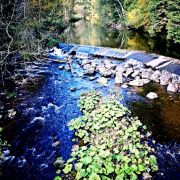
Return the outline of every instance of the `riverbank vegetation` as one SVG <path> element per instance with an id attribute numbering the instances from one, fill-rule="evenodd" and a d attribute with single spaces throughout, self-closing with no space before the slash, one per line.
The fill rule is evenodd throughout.
<path id="1" fill-rule="evenodd" d="M 115 25 L 111 27 L 116 27 L 120 28 L 124 27 L 128 27 L 139 30 L 140 29 L 148 32 L 150 36 L 161 36 L 161 38 L 167 39 L 175 43 L 180 43 L 180 18 L 179 14 L 180 6 L 179 2 L 170 0 L 160 0 L 156 1 L 152 0 L 149 1 L 145 0 L 135 0 L 131 1 L 127 0 L 110 0 L 106 1 L 100 0 L 87 0 L 83 1 L 79 0 L 74 1 L 55 0 L 51 1 L 45 0 L 38 0 L 14 1 L 10 0 L 6 1 L 4 0 L 0 2 L 1 8 L 0 17 L 1 24 L 0 33 L 2 40 L 2 44 L 0 49 L 1 55 L 1 59 L 7 58 L 9 54 L 17 50 L 27 58 L 27 55 L 38 55 L 43 53 L 46 47 L 51 47 L 60 41 L 59 36 L 71 21 L 78 20 L 80 17 L 93 22 L 100 23 L 104 26 L 107 25 Z"/>
<path id="2" fill-rule="evenodd" d="M 131 117 L 129 110 L 121 104 L 120 104 L 118 100 L 111 97 L 104 99 L 97 91 L 90 91 L 90 92 L 82 94 L 78 103 L 83 115 L 69 122 L 69 126 L 70 130 L 75 130 L 76 142 L 72 149 L 71 157 L 65 164 L 63 170 L 59 168 L 58 173 L 64 173 L 64 179 L 82 179 L 87 178 L 93 180 L 98 180 L 102 179 L 106 180 L 115 179 L 138 179 L 138 176 L 151 177 L 149 173 L 154 172 L 158 170 L 157 161 L 154 155 L 154 150 L 149 144 L 148 140 L 150 133 L 147 132 L 146 126 L 143 126 L 141 122 L 135 117 Z M 56 167 L 63 168 L 62 161 L 58 158 L 55 163 Z M 84 143 L 78 144 L 80 140 Z"/>

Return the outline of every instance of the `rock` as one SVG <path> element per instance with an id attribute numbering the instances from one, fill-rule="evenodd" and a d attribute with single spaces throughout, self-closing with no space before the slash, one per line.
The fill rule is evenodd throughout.
<path id="1" fill-rule="evenodd" d="M 70 71 L 71 69 L 69 64 L 66 64 L 64 68 L 66 71 Z"/>
<path id="2" fill-rule="evenodd" d="M 129 82 L 129 85 L 133 86 L 137 86 L 140 87 L 144 85 L 143 81 L 140 79 L 138 80 L 134 80 Z"/>
<path id="3" fill-rule="evenodd" d="M 127 68 L 125 74 L 123 74 L 127 77 L 133 73 L 133 68 Z"/>
<path id="4" fill-rule="evenodd" d="M 93 75 L 95 72 L 95 68 L 94 67 L 90 67 L 90 68 L 85 70 L 84 73 L 86 75 Z"/>
<path id="5" fill-rule="evenodd" d="M 159 83 L 159 79 L 161 75 L 161 72 L 157 70 L 151 75 L 151 77 L 149 79 L 158 83 Z"/>
<path id="6" fill-rule="evenodd" d="M 134 78 L 139 75 L 140 71 L 138 70 L 134 70 L 133 74 L 130 75 Z"/>
<path id="7" fill-rule="evenodd" d="M 179 86 L 177 83 L 169 83 L 167 89 L 167 91 L 174 92 L 178 92 Z"/>
<path id="8" fill-rule="evenodd" d="M 63 158 L 57 158 L 57 160 L 52 164 L 56 167 L 63 167 L 64 163 L 65 162 L 61 159 Z"/>
<path id="9" fill-rule="evenodd" d="M 136 76 L 135 79 L 136 80 L 140 80 L 141 79 L 140 76 Z"/>
<path id="10" fill-rule="evenodd" d="M 169 83 L 171 79 L 171 75 L 169 74 L 162 74 L 159 79 L 160 79 L 160 83 L 161 85 L 165 85 L 169 84 Z"/>
<path id="11" fill-rule="evenodd" d="M 89 81 L 92 81 L 98 78 L 96 77 L 92 77 L 94 76 L 90 77 L 89 76 Z"/>
<path id="12" fill-rule="evenodd" d="M 107 82 L 108 82 L 107 78 L 102 77 L 98 79 L 97 82 L 102 85 L 104 86 L 108 86 Z"/>
<path id="13" fill-rule="evenodd" d="M 91 63 L 88 59 L 84 59 L 81 64 L 83 66 L 88 64 L 92 64 Z"/>
<path id="14" fill-rule="evenodd" d="M 145 79 L 149 79 L 150 78 L 154 71 L 153 71 L 150 69 L 143 69 L 142 72 L 141 77 Z"/>
<path id="15" fill-rule="evenodd" d="M 133 86 L 137 86 L 140 87 L 144 85 L 149 83 L 151 81 L 148 79 L 136 79 L 134 80 L 129 82 L 129 85 Z M 137 77 L 138 77 L 138 76 L 137 75 Z"/>
<path id="16" fill-rule="evenodd" d="M 77 88 L 75 87 L 71 87 L 69 90 L 73 92 L 77 90 Z"/>
<path id="17" fill-rule="evenodd" d="M 128 88 L 128 85 L 126 84 L 124 84 L 120 87 L 124 88 Z"/>
<path id="18" fill-rule="evenodd" d="M 90 64 L 87 64 L 83 66 L 83 69 L 86 70 L 92 67 L 91 66 Z"/>
<path id="19" fill-rule="evenodd" d="M 104 60 L 103 62 L 106 69 L 111 70 L 109 69 L 113 69 L 117 66 L 114 64 L 112 64 L 110 60 Z"/>
<path id="20" fill-rule="evenodd" d="M 104 67 L 105 66 L 99 66 L 99 72 L 102 76 L 107 77 L 112 75 L 112 72 Z"/>
<path id="21" fill-rule="evenodd" d="M 116 74 L 116 71 L 115 70 L 111 70 L 111 74 L 114 75 Z"/>
<path id="22" fill-rule="evenodd" d="M 52 52 L 50 53 L 58 56 L 60 56 L 64 54 L 61 49 L 56 48 L 58 47 L 53 47 L 50 51 Z"/>
<path id="23" fill-rule="evenodd" d="M 158 96 L 156 93 L 152 92 L 149 93 L 145 96 L 150 99 L 154 99 L 159 97 Z"/>
<path id="24" fill-rule="evenodd" d="M 64 66 L 62 65 L 58 67 L 58 69 L 63 70 L 64 68 Z"/>
<path id="25" fill-rule="evenodd" d="M 143 180 L 152 180 L 153 179 L 151 175 L 148 173 L 143 173 Z"/>
<path id="26" fill-rule="evenodd" d="M 126 71 L 126 69 L 121 65 L 117 65 L 115 69 L 117 73 L 118 72 L 121 72 L 122 73 Z"/>
<path id="27" fill-rule="evenodd" d="M 123 77 L 121 73 L 116 73 L 115 82 L 115 84 L 122 84 L 123 82 Z"/>
<path id="28" fill-rule="evenodd" d="M 91 68 L 92 67 L 96 69 L 96 63 L 92 62 L 91 64 Z"/>
<path id="29" fill-rule="evenodd" d="M 148 84 L 150 81 L 149 79 L 142 79 L 144 84 Z"/>
<path id="30" fill-rule="evenodd" d="M 10 109 L 9 111 L 8 109 L 8 116 L 9 118 L 13 118 L 16 114 L 16 111 L 14 109 Z"/>
<path id="31" fill-rule="evenodd" d="M 55 141 L 57 142 L 52 143 L 52 147 L 56 148 L 57 147 L 60 145 L 60 141 Z"/>

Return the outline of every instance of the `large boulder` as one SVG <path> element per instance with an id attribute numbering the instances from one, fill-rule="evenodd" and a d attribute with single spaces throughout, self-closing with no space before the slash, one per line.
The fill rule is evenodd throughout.
<path id="1" fill-rule="evenodd" d="M 150 78 L 154 72 L 152 69 L 142 69 L 142 72 L 141 77 L 145 79 L 150 79 Z"/>
<path id="2" fill-rule="evenodd" d="M 133 72 L 133 68 L 127 68 L 125 74 L 123 75 L 127 77 L 130 76 Z"/>
<path id="3" fill-rule="evenodd" d="M 140 71 L 141 70 L 134 70 L 134 72 L 130 75 L 134 78 L 139 75 Z"/>
<path id="4" fill-rule="evenodd" d="M 112 74 L 111 70 L 106 69 L 104 66 L 99 66 L 99 68 L 98 69 L 100 74 L 105 77 L 111 76 Z"/>
<path id="5" fill-rule="evenodd" d="M 174 92 L 178 92 L 179 86 L 180 84 L 176 83 L 169 83 L 167 87 L 167 91 Z"/>
<path id="6" fill-rule="evenodd" d="M 121 72 L 122 73 L 126 71 L 126 67 L 125 69 L 122 65 L 117 65 L 115 69 L 117 73 L 118 72 Z"/>
<path id="7" fill-rule="evenodd" d="M 149 79 L 155 82 L 159 83 L 161 74 L 162 73 L 158 70 L 156 70 L 156 72 L 155 70 Z"/>
<path id="8" fill-rule="evenodd" d="M 160 84 L 163 85 L 168 85 L 171 80 L 171 75 L 168 73 L 164 73 L 160 76 L 159 80 L 160 78 Z"/>
<path id="9" fill-rule="evenodd" d="M 112 64 L 110 60 L 104 60 L 103 62 L 106 69 L 111 70 L 109 69 L 113 69 L 117 66 L 114 64 Z"/>

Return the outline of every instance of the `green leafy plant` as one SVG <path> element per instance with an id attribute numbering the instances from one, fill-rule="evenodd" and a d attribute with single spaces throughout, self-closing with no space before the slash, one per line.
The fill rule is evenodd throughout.
<path id="1" fill-rule="evenodd" d="M 136 118 L 129 116 L 131 115 L 130 111 L 116 100 L 111 101 L 102 99 L 99 93 L 93 91 L 82 95 L 80 98 L 79 105 L 84 114 L 84 116 L 79 117 L 70 121 L 69 125 L 71 130 L 75 129 L 75 135 L 78 139 L 82 139 L 84 142 L 84 146 L 75 145 L 73 146 L 71 155 L 72 157 L 66 163 L 63 171 L 66 175 L 73 172 L 75 173 L 75 179 L 92 179 L 96 180 L 103 179 L 101 180 L 116 179 L 138 179 L 140 175 L 158 170 L 156 157 L 153 155 L 154 149 L 148 145 L 147 139 L 149 133 L 146 132 L 146 127 Z M 91 107 L 90 106 L 92 99 L 96 99 Z"/>

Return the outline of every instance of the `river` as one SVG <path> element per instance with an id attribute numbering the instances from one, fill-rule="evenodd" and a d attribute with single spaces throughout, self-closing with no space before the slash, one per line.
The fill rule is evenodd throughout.
<path id="1" fill-rule="evenodd" d="M 149 53 L 155 53 L 168 56 L 171 57 L 180 58 L 179 49 L 180 51 L 180 45 L 176 44 L 173 44 L 167 41 L 157 37 L 152 38 L 146 33 L 128 30 L 120 30 L 104 27 L 106 26 L 102 26 L 99 24 L 95 24 L 88 21 L 82 20 L 79 21 L 71 24 L 64 32 L 60 37 L 61 41 L 64 42 L 77 44 L 88 45 L 117 48 L 121 49 L 138 50 L 145 51 Z"/>
<path id="2" fill-rule="evenodd" d="M 65 161 L 69 158 L 72 145 L 73 131 L 69 131 L 67 124 L 73 118 L 77 117 L 82 114 L 77 106 L 77 101 L 81 93 L 94 89 L 98 90 L 105 95 L 114 88 L 112 79 L 109 87 L 103 87 L 97 84 L 96 81 L 89 81 L 87 76 L 82 77 L 82 70 L 79 65 L 81 60 L 75 59 L 72 65 L 79 75 L 78 77 L 72 76 L 71 72 L 63 70 L 59 71 L 59 63 L 49 62 L 45 68 L 48 72 L 39 86 L 34 89 L 27 90 L 23 88 L 18 94 L 22 98 L 18 103 L 10 102 L 11 105 L 15 103 L 14 107 L 17 112 L 16 120 L 5 121 L 4 125 L 5 129 L 4 135 L 11 145 L 10 151 L 15 158 L 7 160 L 3 166 L 4 173 L 2 179 L 52 179 L 56 175 L 53 163 L 60 155 Z M 167 93 L 164 88 L 153 84 L 140 88 L 136 88 L 118 89 L 119 95 L 123 95 L 122 103 L 130 108 L 134 112 L 133 115 L 137 115 L 143 123 L 148 126 L 148 130 L 152 131 L 153 137 L 157 142 L 155 148 L 157 152 L 157 156 L 159 167 L 159 172 L 153 177 L 156 179 L 180 179 L 179 166 L 180 159 L 179 155 L 180 141 L 180 128 L 179 117 L 180 107 L 179 94 Z M 61 38 L 63 42 L 101 46 L 107 46 L 117 48 L 122 48 L 144 50 L 148 52 L 155 52 L 149 42 L 138 34 L 132 35 L 131 32 L 121 32 L 116 30 L 110 31 L 102 27 L 83 21 L 79 21 L 66 29 Z M 144 96 L 151 91 L 157 92 L 160 98 L 156 101 L 150 101 Z M 56 142 L 60 142 L 60 146 L 54 148 L 52 144 Z M 75 87 L 76 89 L 73 93 L 70 89 Z M 161 49 L 155 46 L 157 51 Z"/>

